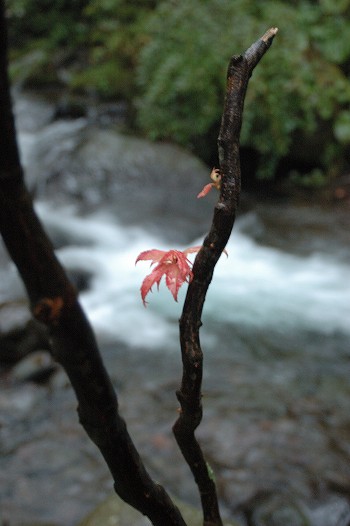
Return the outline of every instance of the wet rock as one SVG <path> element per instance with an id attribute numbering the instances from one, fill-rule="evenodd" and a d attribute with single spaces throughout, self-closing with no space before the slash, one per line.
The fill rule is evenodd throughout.
<path id="1" fill-rule="evenodd" d="M 24 287 L 13 265 L 5 264 L 4 267 L 0 267 L 0 365 L 8 366 L 15 363 L 32 352 L 41 349 L 49 349 L 48 334 L 45 327 L 32 318 Z"/>
<path id="2" fill-rule="evenodd" d="M 157 233 L 172 235 L 179 242 L 189 241 L 203 233 L 207 227 L 208 200 L 196 200 L 197 193 L 209 179 L 209 170 L 199 159 L 180 147 L 165 143 L 155 143 L 139 138 L 124 135 L 112 129 L 101 129 L 96 126 L 91 126 L 85 118 L 72 121 L 57 121 L 44 128 L 37 136 L 32 147 L 26 172 L 28 185 L 35 191 L 37 198 L 45 198 L 74 203 L 83 212 L 90 212 L 97 209 L 103 203 L 104 208 L 113 211 L 119 220 L 130 225 L 139 225 L 142 216 L 142 223 Z M 215 199 L 215 195 L 208 197 L 209 202 Z"/>
<path id="3" fill-rule="evenodd" d="M 323 502 L 316 504 L 313 508 L 308 510 L 308 514 L 312 525 L 319 526 L 349 526 L 350 522 L 350 505 L 348 500 L 339 495 L 331 495 Z"/>
<path id="4" fill-rule="evenodd" d="M 103 524 L 109 524 L 115 526 L 150 526 L 150 521 L 115 495 L 112 495 L 103 502 L 90 514 L 81 522 L 79 526 L 100 526 Z M 183 515 L 185 522 L 191 526 L 201 526 L 203 523 L 202 513 L 198 510 L 187 504 L 174 500 Z M 238 526 L 237 523 L 224 521 L 224 526 Z"/>
<path id="5" fill-rule="evenodd" d="M 54 390 L 60 390 L 68 388 L 70 388 L 71 385 L 67 376 L 64 370 L 65 369 L 60 368 L 56 369 L 55 373 L 50 379 L 50 388 Z"/>
<path id="6" fill-rule="evenodd" d="M 251 504 L 253 507 L 253 511 L 248 513 L 249 519 L 249 524 L 252 526 L 280 526 L 284 525 L 293 526 L 311 526 L 311 524 L 300 504 L 289 495 L 277 495 L 279 494 L 262 497 L 257 495 L 256 502 Z"/>
<path id="7" fill-rule="evenodd" d="M 40 401 L 45 394 L 42 389 L 31 385 L 27 385 L 19 390 L 17 389 L 5 389 L 0 392 L 0 408 L 2 412 L 2 417 L 6 418 L 6 414 L 9 419 L 19 418 L 30 413 Z"/>
<path id="8" fill-rule="evenodd" d="M 316 252 L 329 254 L 336 250 L 339 254 L 343 252 L 344 261 L 349 262 L 350 246 L 350 233 L 347 227 L 347 215 L 346 208 L 323 205 L 317 205 L 311 208 L 309 203 L 305 204 L 292 205 L 282 202 L 267 206 L 263 203 L 259 203 L 254 207 L 258 211 L 263 211 L 259 216 L 259 222 L 255 221 L 257 217 L 252 214 L 245 219 L 244 230 L 258 242 L 275 247 L 284 251 L 296 253 L 307 256 Z M 287 228 L 289 224 L 294 224 L 294 228 Z"/>
<path id="9" fill-rule="evenodd" d="M 84 118 L 73 120 L 62 120 L 56 121 L 41 130 L 31 137 L 31 141 L 30 148 L 26 148 L 26 144 L 21 144 L 21 150 L 23 153 L 23 163 L 26 169 L 26 182 L 29 188 L 36 196 L 40 196 L 44 194 L 47 185 L 50 180 L 56 180 L 62 176 L 65 177 L 69 174 L 72 157 L 79 146 L 84 140 L 86 132 L 87 122 Z M 71 181 L 71 177 L 67 177 L 67 183 Z"/>
<path id="10" fill-rule="evenodd" d="M 12 495 L 14 488 L 11 479 L 14 475 L 9 467 L 9 458 L 16 458 L 18 451 L 22 444 L 33 438 L 30 428 L 29 421 L 33 422 L 38 422 L 38 415 L 47 393 L 44 389 L 33 384 L 22 384 L 19 389 L 18 385 L 12 387 L 7 385 L 3 378 L 0 377 L 0 457 L 3 462 L 0 474 L 1 500 L 2 511 L 4 508 L 4 495 Z M 14 501 L 14 510 L 18 506 L 18 502 Z M 2 491 L 9 484 L 8 491 Z M 31 514 L 25 518 L 32 519 Z M 17 469 L 17 477 L 19 472 Z M 24 518 L 25 514 L 21 516 Z"/>
<path id="11" fill-rule="evenodd" d="M 29 310 L 28 303 L 25 299 L 20 299 L 18 300 L 14 299 L 12 300 L 4 301 L 0 306 L 0 336 L 17 330 L 20 328 L 25 326 L 31 318 L 31 315 Z"/>
<path id="12" fill-rule="evenodd" d="M 89 289 L 91 280 L 93 276 L 93 274 L 84 269 L 78 268 L 67 268 L 67 274 L 69 279 L 73 285 L 74 285 L 78 292 L 83 292 Z"/>
<path id="13" fill-rule="evenodd" d="M 13 364 L 29 354 L 40 349 L 49 349 L 50 347 L 47 329 L 41 324 L 31 319 L 24 325 L 3 334 L 0 333 L 0 364 L 5 365 Z"/>
<path id="14" fill-rule="evenodd" d="M 14 97 L 14 110 L 17 128 L 25 133 L 37 131 L 49 124 L 53 117 L 55 111 L 51 93 L 51 98 L 38 97 L 37 94 L 26 92 Z"/>
<path id="15" fill-rule="evenodd" d="M 41 351 L 36 351 L 19 362 L 11 371 L 12 377 L 19 382 L 27 382 L 42 383 L 46 382 L 57 369 L 57 365 L 53 361 L 49 353 Z"/>
<path id="16" fill-rule="evenodd" d="M 65 98 L 60 100 L 56 105 L 53 117 L 53 120 L 66 119 L 77 119 L 82 117 L 86 117 L 86 113 L 87 114 L 85 105 L 78 101 L 73 99 L 69 99 Z"/>
<path id="17" fill-rule="evenodd" d="M 5 265 L 5 267 L 0 269 L 0 365 L 11 365 L 30 353 L 39 349 L 49 349 L 47 330 L 32 317 L 23 284 L 20 280 L 18 274 L 12 265 Z"/>
<path id="18" fill-rule="evenodd" d="M 89 104 L 88 109 L 88 117 L 92 122 L 97 124 L 102 127 L 106 127 L 115 126 L 120 124 L 124 126 L 128 118 L 128 106 L 126 102 L 122 101 L 110 103 L 107 102 L 101 102 L 95 105 L 93 104 Z"/>

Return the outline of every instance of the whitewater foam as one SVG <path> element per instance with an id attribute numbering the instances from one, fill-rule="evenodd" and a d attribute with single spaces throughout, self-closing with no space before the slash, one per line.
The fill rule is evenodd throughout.
<path id="1" fill-rule="evenodd" d="M 260 245 L 241 231 L 238 222 L 227 248 L 229 257 L 222 257 L 216 267 L 214 278 L 208 293 L 203 318 L 213 321 L 241 323 L 246 325 L 293 330 L 305 328 L 327 333 L 335 331 L 350 332 L 350 270 L 333 256 L 317 253 L 305 257 L 289 254 L 273 248 Z M 38 213 L 49 230 L 56 229 L 67 233 L 68 245 L 58 250 L 58 257 L 68 269 L 82 269 L 93 275 L 90 288 L 81 294 L 81 301 L 97 333 L 124 341 L 129 344 L 153 347 L 163 345 L 177 333 L 177 323 L 185 293 L 185 285 L 179 293 L 179 302 L 175 303 L 163 283 L 148 296 L 149 305 L 144 309 L 139 290 L 143 279 L 150 270 L 147 262 L 141 262 L 135 267 L 136 256 L 142 251 L 153 248 L 165 249 L 185 247 L 165 247 L 161 241 L 141 228 L 121 226 L 111 214 L 101 213 L 81 218 L 72 206 L 62 209 L 52 208 L 49 203 L 37 203 Z M 194 240 L 193 245 L 200 244 L 203 240 Z"/>

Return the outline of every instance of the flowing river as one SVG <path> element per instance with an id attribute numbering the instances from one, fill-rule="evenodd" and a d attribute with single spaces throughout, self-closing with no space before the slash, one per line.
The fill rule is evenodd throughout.
<path id="1" fill-rule="evenodd" d="M 350 365 L 349 361 L 350 319 L 350 210 L 344 206 L 298 205 L 266 198 L 262 200 L 245 199 L 226 252 L 217 265 L 203 313 L 201 339 L 206 361 L 203 388 L 204 420 L 197 432 L 215 474 L 224 511 L 244 526 L 278 525 L 347 526 L 350 522 Z M 24 95 L 17 100 L 19 139 L 29 184 L 36 195 L 36 208 L 57 249 L 57 255 L 72 275 L 85 277 L 80 298 L 100 342 L 102 353 L 120 398 L 121 411 L 150 472 L 174 494 L 191 503 L 199 504 L 187 466 L 183 465 L 170 431 L 178 409 L 175 395 L 181 376 L 177 323 L 186 288 L 182 287 L 177 304 L 163 284 L 148 295 L 148 307 L 144 308 L 139 291 L 142 280 L 150 270 L 147 262 L 134 263 L 142 250 L 178 248 L 201 244 L 210 220 L 215 195 L 199 202 L 194 197 L 206 182 L 206 168 L 188 154 L 168 145 L 151 145 L 94 122 L 90 115 L 74 120 L 54 120 L 52 104 Z M 112 482 L 100 456 L 78 425 L 74 397 L 62 370 L 57 372 L 45 384 L 17 381 L 11 368 L 0 376 L 0 522 L 3 526 L 38 525 L 75 526 L 81 518 L 112 490 Z M 0 258 L 0 302 L 21 298 L 24 294 L 15 271 L 4 254 Z"/>

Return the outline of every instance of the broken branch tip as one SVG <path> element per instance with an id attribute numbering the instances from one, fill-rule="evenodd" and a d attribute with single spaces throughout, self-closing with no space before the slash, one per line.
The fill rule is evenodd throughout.
<path id="1" fill-rule="evenodd" d="M 274 28 L 271 28 L 265 33 L 261 39 L 262 40 L 266 43 L 270 40 L 274 38 L 274 37 L 277 33 L 278 32 L 278 28 L 276 27 L 272 27 Z"/>

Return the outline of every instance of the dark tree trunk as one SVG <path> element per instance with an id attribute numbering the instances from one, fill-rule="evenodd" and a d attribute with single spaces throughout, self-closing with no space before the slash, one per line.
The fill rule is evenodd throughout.
<path id="1" fill-rule="evenodd" d="M 155 526 L 186 526 L 183 518 L 162 487 L 151 480 L 129 435 L 124 420 L 119 416 L 117 397 L 102 361 L 93 332 L 78 301 L 76 293 L 54 253 L 53 248 L 34 211 L 31 198 L 25 186 L 17 146 L 7 70 L 7 44 L 4 0 L 0 1 L 0 230 L 8 252 L 16 265 L 26 287 L 34 317 L 49 328 L 53 356 L 62 365 L 70 379 L 78 400 L 78 412 L 80 421 L 87 433 L 100 450 L 114 478 L 115 489 L 119 496 L 149 518 Z"/>

